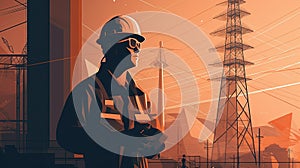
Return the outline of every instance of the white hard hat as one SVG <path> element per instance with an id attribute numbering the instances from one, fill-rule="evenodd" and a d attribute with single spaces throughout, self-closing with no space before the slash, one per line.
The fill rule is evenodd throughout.
<path id="1" fill-rule="evenodd" d="M 141 32 L 139 26 L 135 20 L 131 17 L 126 15 L 119 15 L 121 16 L 116 16 L 111 19 L 107 22 L 105 24 L 102 29 L 99 37 L 96 42 L 101 45 L 108 42 L 113 43 L 119 42 L 118 41 L 128 37 L 132 37 L 136 38 L 139 42 L 143 42 L 145 39 L 141 34 Z"/>

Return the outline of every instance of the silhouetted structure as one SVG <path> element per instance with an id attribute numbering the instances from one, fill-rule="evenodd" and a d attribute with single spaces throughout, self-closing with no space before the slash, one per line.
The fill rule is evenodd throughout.
<path id="1" fill-rule="evenodd" d="M 245 66 L 253 63 L 244 60 L 244 50 L 254 48 L 244 43 L 243 44 L 242 35 L 253 31 L 242 26 L 241 19 L 242 17 L 251 14 L 239 8 L 241 4 L 246 2 L 243 0 L 228 0 L 228 1 L 221 3 L 222 5 L 227 4 L 227 11 L 215 17 L 214 19 L 227 20 L 226 27 L 211 33 L 211 35 L 221 36 L 225 36 L 225 45 L 223 46 L 216 47 L 216 51 L 224 51 L 224 59 L 222 63 L 224 70 L 224 76 L 225 80 L 222 80 L 216 123 L 216 127 L 214 131 L 214 137 L 212 153 L 212 162 L 220 162 L 223 167 L 231 167 L 236 164 L 236 167 L 241 167 L 240 162 L 248 162 L 246 166 L 249 166 L 249 162 L 256 164 L 256 157 L 252 127 L 250 108 L 248 99 L 247 80 L 245 70 Z M 240 156 L 246 153 L 251 153 L 252 157 L 248 159 Z"/>
<path id="2" fill-rule="evenodd" d="M 168 66 L 166 62 L 165 57 L 162 55 L 163 41 L 160 41 L 159 44 L 160 49 L 159 50 L 159 58 L 152 64 L 156 67 L 158 67 L 159 71 L 158 75 L 159 77 L 158 88 L 160 89 L 158 92 L 157 110 L 157 113 L 160 114 L 158 118 L 159 124 L 159 128 L 162 130 L 164 130 L 165 126 L 165 117 L 164 108 L 165 104 L 164 91 L 164 69 L 167 65 Z"/>
<path id="3" fill-rule="evenodd" d="M 186 160 L 185 155 L 183 155 L 181 160 L 182 164 L 181 168 L 182 166 L 182 168 L 186 168 Z"/>
<path id="4" fill-rule="evenodd" d="M 50 28 L 50 13 L 49 0 L 45 0 L 41 1 L 28 1 L 27 5 L 28 7 L 27 17 L 28 19 L 27 23 L 28 51 L 28 55 L 27 62 L 29 66 L 27 66 L 27 75 L 26 106 L 27 127 L 26 146 L 26 150 L 33 152 L 47 152 L 49 145 L 49 135 L 50 119 L 49 121 L 50 107 L 49 103 L 50 101 L 50 62 L 49 64 L 50 56 L 50 42 L 49 38 Z"/>
<path id="5" fill-rule="evenodd" d="M 0 126 L 2 130 L 0 132 L 1 139 L 0 145 L 5 145 L 5 141 L 15 141 L 15 145 L 19 148 L 22 146 L 24 146 L 25 140 L 26 124 L 24 118 L 25 111 L 24 108 L 25 99 L 24 90 L 25 90 L 24 86 L 26 75 L 26 67 L 27 57 L 26 53 L 20 54 L 16 54 L 13 53 L 9 54 L 0 54 L 0 73 L 12 75 L 13 74 L 9 72 L 15 71 L 15 85 L 13 82 L 12 84 L 15 88 L 15 93 L 9 93 L 11 87 L 7 87 L 7 84 L 11 84 L 9 80 L 4 82 L 1 88 L 2 89 L 6 90 L 6 93 L 1 92 L 1 95 L 4 100 L 0 106 Z M 4 109 L 7 104 L 13 103 L 9 100 L 7 100 L 5 94 L 15 96 L 15 110 L 16 108 L 15 114 L 11 114 L 15 117 L 10 119 Z"/>

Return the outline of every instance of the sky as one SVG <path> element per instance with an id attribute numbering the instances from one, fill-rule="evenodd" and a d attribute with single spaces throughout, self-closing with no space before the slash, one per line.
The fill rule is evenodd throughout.
<path id="1" fill-rule="evenodd" d="M 1 38 L 1 42 L 0 49 L 1 53 L 11 53 L 7 46 L 3 41 L 2 38 L 5 38 L 8 42 L 10 46 L 13 46 L 13 49 L 14 53 L 22 53 L 22 49 L 23 49 L 26 43 L 27 38 L 26 33 L 27 27 L 26 23 L 22 23 L 27 20 L 26 9 L 22 4 L 21 6 L 18 2 L 11 0 L 2 0 L 0 3 L 0 28 L 1 32 L 0 34 Z M 18 1 L 23 3 L 27 1 L 25 1 Z M 14 26 L 17 25 L 19 26 Z"/>
<path id="2" fill-rule="evenodd" d="M 300 17 L 300 4 L 299 0 L 263 0 L 265 1 L 251 0 L 240 6 L 252 14 L 242 19 L 242 25 L 246 26 L 254 31 L 243 36 L 243 42 L 255 47 L 244 52 L 245 60 L 255 63 L 246 67 L 246 76 L 253 79 L 247 82 L 253 127 L 267 126 L 275 128 L 271 122 L 283 116 L 291 114 L 291 131 L 297 135 L 300 135 L 300 107 L 299 103 L 300 99 L 299 92 L 300 94 L 300 56 L 298 55 L 300 51 L 300 29 L 299 25 Z M 216 37 L 209 34 L 220 28 L 225 27 L 225 22 L 214 19 L 212 18 L 226 10 L 226 6 L 222 5 L 218 5 L 222 0 L 135 0 L 84 0 L 82 6 L 82 44 L 86 44 L 91 35 L 98 35 L 99 29 L 104 23 L 115 15 L 126 14 L 136 14 L 141 12 L 150 11 L 163 12 L 175 15 L 197 26 L 214 46 L 218 46 L 224 44 L 224 37 Z M 147 54 L 158 55 L 158 45 L 159 41 L 164 41 L 164 45 L 166 56 L 166 60 L 170 65 L 177 64 L 172 61 L 171 56 L 175 55 L 188 65 L 193 76 L 188 77 L 183 80 L 194 82 L 195 80 L 200 96 L 196 102 L 204 102 L 199 104 L 199 109 L 198 118 L 205 119 L 210 109 L 210 102 L 212 90 L 205 64 L 191 48 L 191 47 L 180 39 L 164 34 L 148 32 L 143 34 L 147 39 L 142 46 L 146 52 L 141 54 L 141 61 Z M 166 104 L 167 121 L 171 123 L 174 118 L 174 114 L 178 113 L 179 108 L 172 108 L 179 104 L 183 94 L 193 95 L 192 91 L 186 90 L 182 91 L 174 74 L 167 72 L 165 74 L 165 94 L 167 98 Z M 26 20 L 26 10 L 14 0 L 1 0 L 0 5 L 0 30 L 3 30 L 11 26 L 22 22 Z M 26 23 L 14 28 L 0 33 L 0 36 L 8 40 L 9 44 L 13 46 L 15 53 L 21 53 L 23 48 L 26 43 Z M 135 78 L 144 89 L 149 92 L 156 88 L 157 78 L 157 69 L 152 67 L 136 74 Z M 300 156 L 300 142 L 292 145 L 294 155 Z M 7 46 L 0 40 L 0 51 L 3 53 L 9 53 Z M 141 28 L 152 18 L 140 18 Z M 7 12 L 7 7 L 18 5 L 19 10 Z M 92 56 L 98 55 L 99 46 L 97 46 L 95 52 L 88 53 Z M 172 30 L 177 25 L 170 25 L 170 29 L 165 30 L 168 32 Z M 220 59 L 224 58 L 222 53 L 216 53 Z M 190 32 L 183 28 L 183 34 Z M 178 69 L 178 73 L 186 71 Z M 200 131 L 197 128 L 195 132 Z M 195 136 L 199 136 L 196 132 Z M 294 135 L 290 134 L 292 138 Z"/>
<path id="3" fill-rule="evenodd" d="M 299 105 L 300 80 L 299 82 L 300 69 L 300 58 L 299 54 L 300 30 L 299 24 L 300 18 L 300 4 L 298 0 L 289 0 L 285 1 L 275 0 L 266 0 L 262 1 L 246 1 L 240 8 L 251 13 L 249 16 L 245 16 L 242 20 L 242 25 L 255 31 L 254 32 L 243 35 L 243 42 L 255 47 L 244 52 L 245 60 L 255 63 L 246 67 L 246 76 L 252 79 L 247 82 L 253 127 L 259 127 L 266 126 L 274 128 L 277 126 L 271 125 L 272 121 L 284 116 L 292 114 L 291 123 L 285 123 L 278 127 L 291 127 L 292 132 L 298 135 L 300 134 L 300 126 L 299 122 L 300 116 Z M 226 10 L 226 6 L 222 5 L 216 5 L 223 1 L 217 0 L 191 0 L 187 1 L 181 0 L 166 1 L 154 0 L 134 0 L 128 1 L 124 0 L 106 1 L 87 0 L 83 2 L 83 16 L 82 20 L 83 44 L 94 33 L 99 34 L 99 28 L 108 20 L 115 15 L 137 13 L 147 11 L 157 11 L 171 13 L 191 22 L 197 26 L 215 46 L 224 45 L 224 37 L 216 37 L 209 34 L 220 28 L 225 27 L 225 22 L 213 18 Z M 144 33 L 146 40 L 143 44 L 143 50 L 154 47 L 158 47 L 159 41 L 164 41 L 164 47 L 179 57 L 188 64 L 194 77 L 184 79 L 190 81 L 196 80 L 201 97 L 198 102 L 204 102 L 211 99 L 212 90 L 208 78 L 207 71 L 202 60 L 180 39 L 171 37 L 165 34 L 159 34 L 151 33 Z M 169 75 L 165 75 L 165 92 L 167 97 L 166 108 L 175 106 L 180 103 L 181 98 L 180 94 L 187 93 L 194 95 L 187 90 L 179 90 L 178 80 L 176 86 L 176 77 Z M 135 77 L 143 88 L 150 92 L 157 86 L 157 70 L 150 68 L 136 75 Z M 205 118 L 210 108 L 210 103 L 200 103 L 198 118 Z M 171 123 L 174 119 L 171 114 L 178 112 L 179 108 L 165 111 L 170 115 L 166 117 Z M 299 139 L 294 148 L 294 155 L 300 155 L 299 146 Z M 145 18 L 138 21 L 142 27 L 150 18 Z M 265 143 L 270 143 L 276 139 L 265 139 Z M 222 60 L 224 53 L 217 53 Z M 171 24 L 169 31 L 177 27 Z M 188 34 L 189 30 L 182 32 Z M 292 133 L 287 136 L 294 137 Z M 279 142 L 283 144 L 286 139 Z M 143 54 L 141 54 L 141 61 L 143 58 Z M 194 133 L 200 130 L 195 129 Z M 151 78 L 156 74 L 156 78 Z M 165 25 L 161 23 L 162 28 Z"/>
<path id="4" fill-rule="evenodd" d="M 300 5 L 298 0 L 289 0 L 284 3 L 278 0 L 272 1 L 248 1 L 240 7 L 252 14 L 242 19 L 242 24 L 254 30 L 254 33 L 245 34 L 243 38 L 244 42 L 255 48 L 244 52 L 245 59 L 255 64 L 246 68 L 246 76 L 253 79 L 248 82 L 251 107 L 251 111 L 253 111 L 253 121 L 257 121 L 255 125 L 262 125 L 273 119 L 288 113 L 293 113 L 295 118 L 299 118 L 299 106 L 296 104 L 300 97 L 296 94 L 299 89 L 299 61 L 300 57 L 296 54 L 299 52 L 299 28 L 298 24 L 300 17 Z M 170 12 L 186 19 L 199 27 L 216 46 L 224 44 L 224 38 L 208 35 L 213 31 L 225 26 L 226 23 L 212 18 L 226 10 L 226 6 L 216 6 L 220 1 L 185 1 L 181 0 L 169 1 L 160 1 L 156 0 L 150 1 L 139 0 L 135 1 L 118 0 L 112 1 L 98 1 L 88 0 L 83 2 L 83 42 L 106 21 L 113 16 L 119 14 L 123 14 L 149 10 L 154 11 Z M 146 41 L 143 47 L 158 47 L 158 41 L 168 41 L 164 43 L 166 48 L 181 49 L 176 51 L 183 58 L 190 52 L 188 47 L 182 48 L 176 42 L 176 40 L 164 40 L 164 36 L 156 36 Z M 191 68 L 198 67 L 197 62 L 194 61 L 196 65 L 191 64 Z M 223 57 L 222 53 L 218 53 L 221 58 Z M 151 35 L 146 34 L 146 37 Z"/>

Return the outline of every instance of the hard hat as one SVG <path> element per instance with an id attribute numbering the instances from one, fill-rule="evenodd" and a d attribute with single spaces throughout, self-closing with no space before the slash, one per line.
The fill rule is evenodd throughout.
<path id="1" fill-rule="evenodd" d="M 145 39 L 141 34 L 141 32 L 139 26 L 135 20 L 131 17 L 126 15 L 119 15 L 121 16 L 116 16 L 111 19 L 107 22 L 105 24 L 102 29 L 99 37 L 97 41 L 96 42 L 101 45 L 108 42 L 112 44 L 116 43 L 121 40 L 128 37 L 132 37 L 136 38 L 139 42 L 143 42 Z"/>

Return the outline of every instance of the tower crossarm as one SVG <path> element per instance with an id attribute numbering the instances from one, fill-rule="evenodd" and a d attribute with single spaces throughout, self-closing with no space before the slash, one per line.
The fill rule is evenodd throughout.
<path id="1" fill-rule="evenodd" d="M 231 76 L 227 76 L 214 78 L 208 79 L 211 80 L 219 80 L 224 79 L 228 81 L 238 81 L 247 80 L 251 80 L 251 78 L 247 78 L 240 76 L 233 75 Z"/>
<path id="2" fill-rule="evenodd" d="M 248 49 L 252 49 L 253 47 L 249 45 L 241 43 L 242 42 L 232 42 L 225 45 L 215 47 L 217 48 L 215 49 L 219 52 L 224 52 L 225 50 L 238 49 L 246 50 Z"/>
<path id="3" fill-rule="evenodd" d="M 227 59 L 221 62 L 217 62 L 209 65 L 212 66 L 218 66 L 216 67 L 223 66 L 230 66 L 234 64 L 243 65 L 253 65 L 254 63 L 240 59 L 236 58 L 231 58 L 233 59 Z"/>
<path id="4" fill-rule="evenodd" d="M 221 21 L 226 21 L 228 17 L 229 18 L 240 16 L 240 18 L 241 18 L 245 16 L 250 15 L 250 13 L 244 10 L 238 9 L 232 9 L 232 10 L 224 12 L 220 14 L 213 18 L 214 19 L 223 20 Z"/>
<path id="5" fill-rule="evenodd" d="M 226 66 L 230 66 L 234 64 L 245 65 L 253 65 L 254 63 L 240 59 L 236 58 L 232 58 L 234 59 L 227 59 L 223 61 L 223 65 Z"/>
<path id="6" fill-rule="evenodd" d="M 221 28 L 209 34 L 215 36 L 219 36 L 223 37 L 227 34 L 225 33 L 229 34 L 235 32 L 243 34 L 250 33 L 254 31 L 250 29 L 245 27 L 234 25 L 236 26 L 230 26 L 226 28 Z"/>

